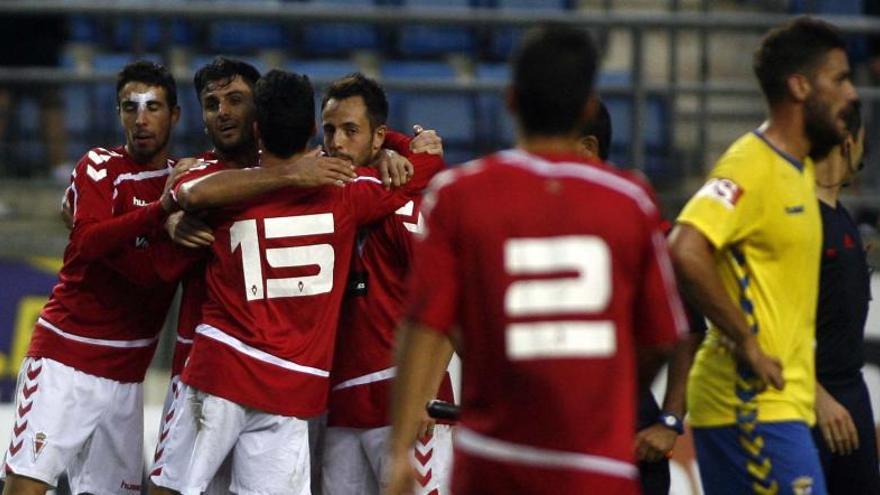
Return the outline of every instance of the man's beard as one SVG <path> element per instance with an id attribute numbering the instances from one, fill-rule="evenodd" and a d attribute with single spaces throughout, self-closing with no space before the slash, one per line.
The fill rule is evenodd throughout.
<path id="1" fill-rule="evenodd" d="M 814 160 L 821 160 L 828 156 L 832 149 L 843 142 L 846 136 L 842 134 L 835 124 L 835 117 L 831 113 L 829 105 L 814 97 L 810 97 L 804 104 L 805 131 L 810 142 L 810 149 L 809 156 Z M 848 112 L 852 109 L 848 107 L 842 112 Z"/>
<path id="2" fill-rule="evenodd" d="M 221 140 L 212 138 L 212 143 L 216 151 L 227 156 L 237 156 L 251 151 L 256 149 L 254 136 L 250 133 L 242 132 L 237 140 L 230 143 L 225 143 Z"/>

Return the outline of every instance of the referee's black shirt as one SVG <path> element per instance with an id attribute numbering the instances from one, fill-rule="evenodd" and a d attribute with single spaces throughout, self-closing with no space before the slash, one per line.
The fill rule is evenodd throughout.
<path id="1" fill-rule="evenodd" d="M 823 226 L 823 250 L 822 254 L 819 298 L 817 312 L 817 376 L 823 387 L 848 384 L 860 378 L 860 371 L 864 363 L 864 330 L 870 297 L 870 280 L 865 251 L 856 225 L 845 208 L 838 201 L 836 209 L 819 200 Z"/>

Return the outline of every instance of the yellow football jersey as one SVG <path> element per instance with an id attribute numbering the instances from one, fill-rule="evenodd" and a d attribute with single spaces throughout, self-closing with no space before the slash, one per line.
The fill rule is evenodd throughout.
<path id="1" fill-rule="evenodd" d="M 815 324 L 822 237 L 820 212 L 814 189 L 814 169 L 811 160 L 799 161 L 774 147 L 756 130 L 738 139 L 720 159 L 706 183 L 688 202 L 677 221 L 695 227 L 716 247 L 715 263 L 728 294 L 743 311 L 763 351 L 782 362 L 785 387 L 781 392 L 770 387 L 755 397 L 749 370 L 737 363 L 732 354 L 723 344 L 722 332 L 712 324 L 696 358 L 689 377 L 687 400 L 691 425 L 699 427 L 719 426 L 758 421 L 804 421 L 811 426 L 814 422 L 815 374 Z"/>

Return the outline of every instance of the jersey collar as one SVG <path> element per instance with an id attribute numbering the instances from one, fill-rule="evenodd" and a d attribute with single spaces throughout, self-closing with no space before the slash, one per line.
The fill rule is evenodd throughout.
<path id="1" fill-rule="evenodd" d="M 782 150 L 769 141 L 763 133 L 758 129 L 752 130 L 752 132 L 782 158 L 788 162 L 796 168 L 799 172 L 803 172 L 804 167 L 802 162 L 794 157 L 788 153 Z"/>

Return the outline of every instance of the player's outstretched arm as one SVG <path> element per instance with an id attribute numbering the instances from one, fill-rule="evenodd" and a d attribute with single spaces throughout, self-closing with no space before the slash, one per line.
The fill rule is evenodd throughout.
<path id="1" fill-rule="evenodd" d="M 731 342 L 734 351 L 739 359 L 751 367 L 763 386 L 770 385 L 781 390 L 784 386 L 781 362 L 777 359 L 767 355 L 761 350 L 756 337 L 751 331 L 743 314 L 734 304 L 725 291 L 714 263 L 714 248 L 710 241 L 698 230 L 689 224 L 677 224 L 669 238 L 670 252 L 676 274 L 684 292 L 701 313 L 714 322 Z"/>
<path id="2" fill-rule="evenodd" d="M 357 177 L 350 162 L 335 158 L 320 156 L 320 149 L 305 154 L 290 162 L 280 166 L 266 168 L 262 167 L 242 169 L 221 170 L 189 181 L 184 177 L 183 182 L 176 187 L 176 199 L 182 209 L 188 211 L 195 211 L 237 204 L 269 192 L 286 187 L 318 187 L 326 185 L 344 185 Z"/>
<path id="3" fill-rule="evenodd" d="M 420 324 L 405 323 L 398 331 L 397 375 L 394 381 L 391 407 L 392 419 L 391 454 L 389 480 L 386 495 L 399 495 L 411 493 L 412 485 L 415 481 L 415 472 L 409 460 L 409 452 L 418 435 L 426 404 L 434 395 L 448 363 L 451 348 L 448 337 Z"/>

